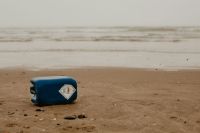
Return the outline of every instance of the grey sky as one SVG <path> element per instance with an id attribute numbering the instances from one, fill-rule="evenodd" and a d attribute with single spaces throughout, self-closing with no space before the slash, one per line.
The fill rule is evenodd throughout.
<path id="1" fill-rule="evenodd" d="M 81 26 L 178 26 L 200 26 L 200 0 L 0 0 L 0 27 L 17 26 Z"/>

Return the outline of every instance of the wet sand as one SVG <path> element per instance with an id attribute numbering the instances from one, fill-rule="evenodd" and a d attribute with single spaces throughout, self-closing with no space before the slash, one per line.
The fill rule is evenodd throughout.
<path id="1" fill-rule="evenodd" d="M 46 70 L 34 71 L 18 69 L 4 69 L 0 70 L 0 133 L 41 133 L 45 132 L 50 133 L 61 132 L 59 133 L 70 132 L 104 132 L 113 133 L 111 132 L 128 133 L 136 132 L 141 133 L 200 133 L 200 71 L 198 70 L 163 71 L 155 69 L 150 70 L 138 69 L 116 68 L 92 68 L 90 69 L 79 69 L 57 70 Z M 72 76 L 78 80 L 78 86 L 79 92 L 78 99 L 75 104 L 40 107 L 35 106 L 30 102 L 29 85 L 29 81 L 32 77 L 39 76 L 46 76 L 48 75 L 65 75 Z M 76 114 L 74 115 L 85 114 L 87 118 L 71 120 L 65 120 L 64 117 Z"/>
<path id="2" fill-rule="evenodd" d="M 147 42 L 149 43 L 143 42 L 55 42 L 45 42 L 13 43 L 0 43 L 0 68 L 13 68 L 17 67 L 33 69 L 61 69 L 81 67 L 115 67 L 138 68 L 151 68 L 174 69 L 193 69 L 200 68 L 200 48 L 199 41 L 190 41 L 186 42 L 175 43 L 169 42 Z"/>

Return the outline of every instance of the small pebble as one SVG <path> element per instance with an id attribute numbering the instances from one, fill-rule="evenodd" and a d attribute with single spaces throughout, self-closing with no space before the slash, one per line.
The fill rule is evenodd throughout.
<path id="1" fill-rule="evenodd" d="M 197 120 L 196 123 L 200 123 L 200 120 Z"/>
<path id="2" fill-rule="evenodd" d="M 26 125 L 22 128 L 24 128 L 29 129 L 30 127 Z"/>
<path id="3" fill-rule="evenodd" d="M 83 113 L 77 116 L 79 117 L 77 118 L 82 119 L 87 118 L 87 116 Z"/>
<path id="4" fill-rule="evenodd" d="M 177 119 L 177 117 L 175 116 L 171 116 L 170 119 Z"/>
<path id="5" fill-rule="evenodd" d="M 78 117 L 75 115 L 71 115 L 73 116 L 65 116 L 64 119 L 69 120 L 74 120 Z"/>
<path id="6" fill-rule="evenodd" d="M 180 101 L 180 99 L 177 99 L 177 101 Z"/>
<path id="7" fill-rule="evenodd" d="M 58 119 L 54 118 L 52 120 L 56 121 Z"/>
<path id="8" fill-rule="evenodd" d="M 45 132 L 46 130 L 47 129 L 42 129 L 42 132 Z"/>
<path id="9" fill-rule="evenodd" d="M 12 115 L 16 113 L 15 112 L 8 112 L 8 115 Z"/>
<path id="10" fill-rule="evenodd" d="M 79 119 L 83 119 L 88 117 L 83 113 L 78 115 L 65 116 L 64 119 L 69 120 L 74 120 L 78 118 Z"/>
<path id="11" fill-rule="evenodd" d="M 39 120 L 41 121 L 45 119 L 41 118 Z"/>
<path id="12" fill-rule="evenodd" d="M 90 121 L 94 121 L 96 119 L 92 118 L 91 117 Z"/>
<path id="13" fill-rule="evenodd" d="M 44 112 L 44 109 L 39 109 L 41 108 L 37 109 L 34 111 L 40 112 Z"/>

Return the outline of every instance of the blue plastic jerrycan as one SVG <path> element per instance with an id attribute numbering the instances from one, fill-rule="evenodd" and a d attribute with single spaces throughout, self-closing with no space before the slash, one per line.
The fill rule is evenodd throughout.
<path id="1" fill-rule="evenodd" d="M 73 103 L 77 98 L 77 82 L 73 78 L 65 76 L 52 76 L 48 77 L 37 77 L 32 79 L 31 81 L 30 92 L 32 96 L 32 98 L 31 100 L 34 104 L 39 105 L 47 105 L 62 104 L 66 104 Z"/>

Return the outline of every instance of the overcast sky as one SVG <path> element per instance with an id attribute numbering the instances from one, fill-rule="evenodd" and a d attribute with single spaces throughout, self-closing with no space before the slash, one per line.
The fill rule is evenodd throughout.
<path id="1" fill-rule="evenodd" d="M 17 27 L 30 26 L 200 26 L 200 0 L 0 0 L 0 27 L 19 26 Z"/>

